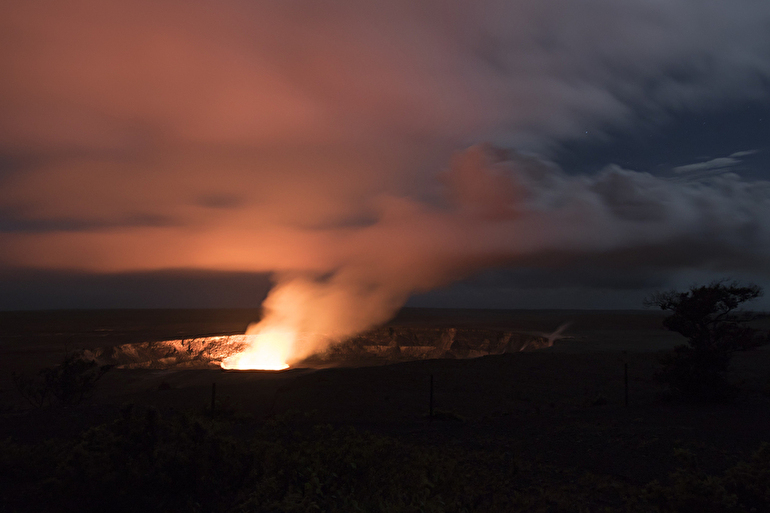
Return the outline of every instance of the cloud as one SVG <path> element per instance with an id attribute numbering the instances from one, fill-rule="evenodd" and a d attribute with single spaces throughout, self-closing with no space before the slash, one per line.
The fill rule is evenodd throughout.
<path id="1" fill-rule="evenodd" d="M 703 171 L 720 170 L 724 170 L 729 169 L 738 165 L 742 162 L 739 158 L 732 157 L 723 157 L 712 159 L 708 161 L 695 163 L 686 165 L 678 166 L 673 169 L 674 172 L 679 174 Z"/>
<path id="2" fill-rule="evenodd" d="M 212 271 L 170 270 L 147 272 L 119 273 L 106 274 L 51 270 L 17 269 L 0 269 L 0 310 L 69 309 L 92 308 L 96 305 L 102 309 L 125 308 L 256 308 L 265 297 L 271 285 L 269 278 L 264 274 L 219 272 Z M 178 327 L 172 321 L 170 339 L 178 335 L 175 331 Z M 166 312 L 159 315 L 170 315 Z"/>
<path id="3" fill-rule="evenodd" d="M 753 149 L 755 150 L 747 150 L 735 152 L 734 153 L 729 156 L 733 158 L 738 158 L 753 155 L 757 153 L 761 150 Z"/>
<path id="4" fill-rule="evenodd" d="M 318 7 L 309 2 L 270 4 L 234 0 L 185 4 L 175 1 L 100 2 L 81 0 L 62 6 L 56 2 L 10 2 L 3 5 L 4 82 L 0 95 L 4 116 L 0 128 L 1 145 L 14 150 L 37 151 L 76 147 L 94 150 L 148 151 L 152 145 L 184 141 L 200 144 L 323 144 L 400 135 L 473 139 L 488 135 L 534 146 L 548 144 L 555 137 L 574 137 L 606 123 L 631 123 L 638 113 L 661 117 L 668 111 L 731 98 L 753 98 L 763 95 L 770 70 L 768 25 L 770 10 L 762 2 L 742 1 L 729 8 L 717 1 L 628 2 L 620 5 L 609 0 L 591 0 L 578 4 L 565 0 L 531 3 L 443 1 L 415 5 L 401 0 L 383 5 L 344 1 Z"/>
<path id="5" fill-rule="evenodd" d="M 746 150 L 733 153 L 727 157 L 721 157 L 685 165 L 678 166 L 673 168 L 673 172 L 677 174 L 691 174 L 690 178 L 695 176 L 702 177 L 726 173 L 731 171 L 740 166 L 743 162 L 743 157 L 751 156 L 759 152 L 759 150 Z"/>

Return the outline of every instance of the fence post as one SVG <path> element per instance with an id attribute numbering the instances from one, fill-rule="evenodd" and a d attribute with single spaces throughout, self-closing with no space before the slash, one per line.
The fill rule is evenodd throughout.
<path id="1" fill-rule="evenodd" d="M 432 423 L 433 417 L 433 401 L 434 387 L 434 383 L 433 374 L 430 374 L 430 385 L 429 406 L 429 419 Z"/>
<path id="2" fill-rule="evenodd" d="M 211 413 L 212 419 L 215 415 L 215 409 L 216 389 L 216 383 L 214 382 L 212 383 L 211 396 Z"/>
<path id="3" fill-rule="evenodd" d="M 629 392 L 628 369 L 628 364 L 626 361 L 624 364 L 624 383 L 625 395 L 625 399 L 624 403 L 626 407 L 629 405 Z"/>

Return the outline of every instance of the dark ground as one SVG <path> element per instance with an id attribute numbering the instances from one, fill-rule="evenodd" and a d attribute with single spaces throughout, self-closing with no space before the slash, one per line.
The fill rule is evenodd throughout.
<path id="1" fill-rule="evenodd" d="M 419 444 L 487 449 L 510 447 L 522 460 L 579 473 L 589 472 L 640 485 L 664 477 L 681 465 L 681 450 L 696 455 L 704 472 L 719 472 L 749 455 L 770 438 L 770 348 L 766 347 L 736 355 L 730 377 L 742 390 L 733 404 L 694 404 L 665 400 L 655 377 L 658 353 L 684 341 L 661 327 L 661 313 L 648 311 L 490 311 L 407 309 L 392 322 L 399 326 L 483 327 L 549 333 L 567 321 L 572 323 L 553 348 L 463 360 L 425 360 L 366 367 L 288 370 L 279 372 L 227 372 L 215 370 L 112 370 L 104 376 L 93 399 L 76 407 L 29 408 L 16 391 L 10 376 L 13 371 L 32 372 L 61 361 L 64 350 L 144 341 L 242 332 L 259 314 L 254 310 L 164 311 L 97 311 L 0 313 L 0 437 L 31 444 L 52 437 L 75 436 L 87 427 L 114 417 L 121 404 L 153 405 L 162 411 L 206 408 L 215 382 L 218 406 L 246 414 L 255 425 L 272 416 L 290 411 L 311 412 L 314 422 L 347 425 Z M 433 376 L 435 419 L 428 420 L 430 376 Z M 629 405 L 624 404 L 624 365 L 629 371 Z"/>

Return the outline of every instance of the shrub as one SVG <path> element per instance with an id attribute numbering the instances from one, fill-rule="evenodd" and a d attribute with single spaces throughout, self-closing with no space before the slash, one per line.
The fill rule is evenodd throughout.
<path id="1" fill-rule="evenodd" d="M 717 475 L 707 475 L 692 461 L 662 481 L 639 486 L 613 476 L 582 473 L 576 470 L 523 463 L 505 446 L 483 449 L 452 444 L 414 443 L 352 429 L 313 424 L 311 419 L 289 416 L 249 426 L 215 419 L 199 413 L 169 413 L 161 416 L 155 409 L 126 406 L 116 420 L 93 428 L 78 436 L 28 446 L 0 440 L 0 511 L 155 512 L 303 512 L 307 511 L 438 512 L 594 512 L 697 512 L 770 511 L 770 447 L 764 445 L 754 456 Z"/>
<path id="2" fill-rule="evenodd" d="M 720 475 L 709 475 L 701 471 L 698 466 L 691 463 L 671 474 L 665 484 L 655 481 L 647 485 L 642 496 L 647 504 L 655 507 L 658 511 L 676 513 L 684 512 L 701 513 L 735 513 L 751 511 L 770 511 L 770 447 L 765 442 L 748 460 L 740 461 Z"/>
<path id="3" fill-rule="evenodd" d="M 95 361 L 83 358 L 82 353 L 78 352 L 68 352 L 61 363 L 55 366 L 41 369 L 35 377 L 14 373 L 13 378 L 14 384 L 21 395 L 34 406 L 41 407 L 54 400 L 68 406 L 77 405 L 93 393 L 99 379 L 113 367 L 109 365 L 99 366 Z"/>

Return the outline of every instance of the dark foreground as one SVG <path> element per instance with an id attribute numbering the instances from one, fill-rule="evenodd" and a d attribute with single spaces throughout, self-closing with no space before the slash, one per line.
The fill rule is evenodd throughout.
<path id="1" fill-rule="evenodd" d="M 762 448 L 770 436 L 770 352 L 767 347 L 737 356 L 731 377 L 742 389 L 734 404 L 698 405 L 666 400 L 654 378 L 657 353 L 680 342 L 675 336 L 659 328 L 660 316 L 649 312 L 522 312 L 411 310 L 394 321 L 397 326 L 467 326 L 549 333 L 568 321 L 573 323 L 553 348 L 472 359 L 410 361 L 375 366 L 259 372 L 224 372 L 216 370 L 181 370 L 113 369 L 102 378 L 93 398 L 78 405 L 31 407 L 18 395 L 10 376 L 14 370 L 29 373 L 61 361 L 65 343 L 71 350 L 159 339 L 238 333 L 258 314 L 249 311 L 147 312 L 1 313 L 0 511 L 732 511 L 770 511 L 770 450 Z M 625 402 L 624 370 L 628 365 L 628 406 Z M 433 418 L 430 414 L 430 377 L 433 381 Z"/>

